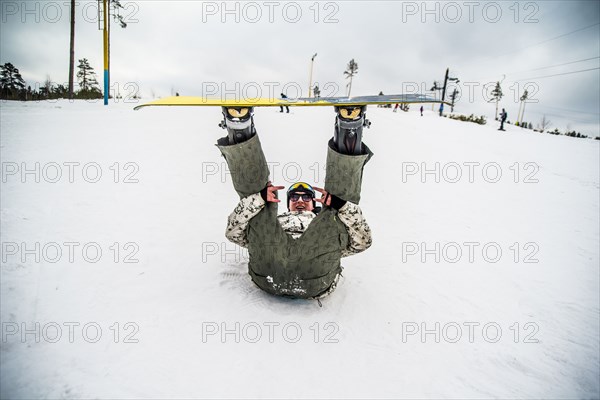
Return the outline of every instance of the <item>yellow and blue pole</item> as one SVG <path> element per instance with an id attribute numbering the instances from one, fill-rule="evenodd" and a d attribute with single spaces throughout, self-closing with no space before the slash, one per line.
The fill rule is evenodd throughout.
<path id="1" fill-rule="evenodd" d="M 103 33 L 104 55 L 104 105 L 108 105 L 109 85 L 109 71 L 108 48 L 108 20 L 109 16 L 108 13 L 107 0 L 103 0 Z"/>

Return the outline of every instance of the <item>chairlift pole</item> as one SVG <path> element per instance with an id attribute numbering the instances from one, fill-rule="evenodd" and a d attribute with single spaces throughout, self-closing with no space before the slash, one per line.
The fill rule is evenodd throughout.
<path id="1" fill-rule="evenodd" d="M 104 58 L 104 105 L 108 105 L 109 79 L 109 66 L 108 43 L 109 39 L 108 34 L 108 21 L 109 17 L 108 12 L 108 8 L 107 4 L 108 0 L 103 0 L 103 36 Z"/>
<path id="2" fill-rule="evenodd" d="M 312 57 L 311 60 L 310 70 L 309 77 L 309 86 L 308 97 L 311 98 L 312 96 L 312 79 L 313 73 L 314 59 L 316 58 L 317 54 L 316 52 Z"/>

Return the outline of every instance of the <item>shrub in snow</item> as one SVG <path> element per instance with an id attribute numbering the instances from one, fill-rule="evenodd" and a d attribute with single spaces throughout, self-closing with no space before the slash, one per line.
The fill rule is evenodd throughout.
<path id="1" fill-rule="evenodd" d="M 485 116 L 475 117 L 472 113 L 471 115 L 467 117 L 463 115 L 456 115 L 450 114 L 449 118 L 457 120 L 469 122 L 473 122 L 481 125 L 485 125 L 487 122 Z"/>

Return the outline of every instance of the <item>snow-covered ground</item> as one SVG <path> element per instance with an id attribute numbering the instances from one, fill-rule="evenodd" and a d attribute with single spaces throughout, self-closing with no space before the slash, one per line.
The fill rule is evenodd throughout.
<path id="1" fill-rule="evenodd" d="M 0 109 L 2 179 L 1 202 L 1 398 L 309 398 L 599 398 L 599 368 L 599 188 L 600 142 L 524 131 L 510 125 L 501 133 L 493 121 L 484 126 L 437 117 L 429 107 L 422 118 L 413 106 L 408 114 L 370 106 L 368 114 L 373 124 L 364 137 L 376 156 L 365 166 L 361 206 L 374 234 L 373 246 L 362 254 L 343 259 L 344 281 L 320 308 L 316 302 L 272 297 L 255 287 L 246 272 L 246 253 L 224 239 L 226 218 L 238 202 L 223 160 L 213 142 L 225 132 L 217 128 L 221 112 L 215 108 L 173 108 L 132 110 L 133 105 L 59 101 L 34 103 L 3 102 Z M 334 115 L 330 108 L 294 108 L 289 115 L 266 108 L 257 110 L 255 120 L 272 173 L 272 182 L 286 186 L 297 179 L 323 185 L 326 143 L 332 132 Z"/>

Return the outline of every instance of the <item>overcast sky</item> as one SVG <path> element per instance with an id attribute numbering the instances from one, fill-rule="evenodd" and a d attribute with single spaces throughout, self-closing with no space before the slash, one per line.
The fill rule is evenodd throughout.
<path id="1" fill-rule="evenodd" d="M 599 136 L 600 82 L 600 1 L 464 1 L 452 2 L 346 1 L 295 1 L 218 2 L 184 1 L 122 1 L 124 8 L 120 12 L 128 26 L 123 30 L 114 22 L 111 31 L 111 84 L 125 96 L 137 86 L 144 99 L 174 94 L 222 96 L 225 90 L 251 96 L 277 94 L 284 89 L 290 97 L 308 94 L 310 57 L 317 52 L 312 80 L 320 84 L 322 95 L 345 95 L 347 81 L 342 73 L 352 57 L 360 66 L 352 88 L 352 95 L 389 94 L 431 89 L 434 80 L 441 81 L 448 66 L 452 75 L 460 79 L 461 98 L 456 107 L 458 112 L 494 115 L 494 104 L 486 104 L 483 87 L 486 83 L 500 81 L 505 95 L 500 104 L 508 110 L 510 120 L 515 120 L 519 107 L 518 99 L 527 85 L 536 103 L 527 103 L 525 119 L 537 123 L 545 113 L 553 122 L 552 127 L 576 129 L 591 135 Z M 0 63 L 13 62 L 31 87 L 42 84 L 48 75 L 56 83 L 67 83 L 69 54 L 69 1 L 9 1 L 1 0 Z M 98 29 L 96 1 L 79 1 L 76 10 L 76 59 L 87 58 L 95 69 L 101 84 L 103 67 L 102 34 Z"/>

